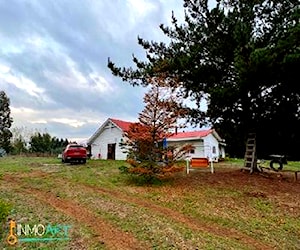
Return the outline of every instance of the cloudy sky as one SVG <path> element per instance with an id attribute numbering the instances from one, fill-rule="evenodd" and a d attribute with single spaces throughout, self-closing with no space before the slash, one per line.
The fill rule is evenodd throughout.
<path id="1" fill-rule="evenodd" d="M 10 105 L 15 127 L 24 127 L 48 132 L 53 136 L 60 138 L 89 138 L 101 124 L 109 117 L 132 121 L 136 120 L 139 112 L 143 109 L 142 101 L 144 89 L 131 86 L 112 75 L 107 66 L 108 57 L 119 66 L 131 66 L 132 52 L 140 58 L 144 58 L 144 51 L 137 43 L 137 36 L 150 40 L 161 41 L 166 39 L 158 27 L 160 23 L 169 24 L 172 10 L 179 19 L 183 16 L 182 0 L 55 0 L 51 1 L 37 0 L 0 0 L 0 90 L 4 90 L 10 99 Z"/>

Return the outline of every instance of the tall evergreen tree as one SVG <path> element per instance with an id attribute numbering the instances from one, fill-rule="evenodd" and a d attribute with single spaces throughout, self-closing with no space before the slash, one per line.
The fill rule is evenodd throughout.
<path id="1" fill-rule="evenodd" d="M 53 137 L 48 133 L 46 132 L 44 133 L 37 132 L 32 135 L 31 135 L 29 143 L 30 145 L 30 151 L 36 153 L 40 153 L 57 154 L 61 153 L 64 149 L 67 144 L 68 146 L 68 140 L 66 139 Z"/>
<path id="2" fill-rule="evenodd" d="M 52 140 L 50 135 L 49 133 L 45 133 L 41 134 L 42 133 L 38 132 L 37 133 L 31 136 L 30 145 L 30 149 L 32 152 L 45 153 L 51 153 Z"/>
<path id="3" fill-rule="evenodd" d="M 138 38 L 138 43 L 146 50 L 147 61 L 141 61 L 134 56 L 133 58 L 136 68 L 120 68 L 109 60 L 108 65 L 113 74 L 134 85 L 148 86 L 147 78 L 165 73 L 169 78 L 177 78 L 181 84 L 182 95 L 192 98 L 199 106 L 189 113 L 190 120 L 204 125 L 209 117 L 209 123 L 222 130 L 222 135 L 227 139 L 228 149 L 231 155 L 242 156 L 246 134 L 251 130 L 258 132 L 258 147 L 260 155 L 287 151 L 288 155 L 293 153 L 291 149 L 299 144 L 300 106 L 300 86 L 296 79 L 298 75 L 297 71 L 300 67 L 300 5 L 298 0 L 281 1 L 277 0 L 258 0 L 254 1 L 242 0 L 237 1 L 227 0 L 218 0 L 215 7 L 209 9 L 208 0 L 184 0 L 185 20 L 183 24 L 179 24 L 178 20 L 172 14 L 172 27 L 160 26 L 164 34 L 170 39 L 170 43 L 151 42 Z M 199 108 L 202 100 L 207 101 L 208 107 L 207 112 L 202 112 Z"/>
<path id="4" fill-rule="evenodd" d="M 5 92 L 4 91 L 0 91 L 0 148 L 3 148 L 6 152 L 10 152 L 11 148 L 11 144 L 10 142 L 12 135 L 10 128 L 12 124 L 13 120 L 10 116 L 10 101 Z"/>

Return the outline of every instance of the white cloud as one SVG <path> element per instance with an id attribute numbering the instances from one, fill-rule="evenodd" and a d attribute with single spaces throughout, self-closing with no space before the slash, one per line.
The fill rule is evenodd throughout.
<path id="1" fill-rule="evenodd" d="M 76 90 L 82 93 L 87 93 L 91 92 L 100 94 L 113 92 L 117 88 L 111 84 L 102 76 L 97 72 L 93 71 L 90 73 L 86 74 L 78 69 L 79 65 L 69 57 L 66 55 L 61 55 L 62 59 L 66 62 L 67 67 L 64 71 L 62 75 L 61 71 L 57 73 L 46 70 L 43 73 L 45 77 L 53 82 L 55 82 L 55 86 L 65 91 Z"/>
<path id="2" fill-rule="evenodd" d="M 102 122 L 106 119 L 104 115 L 100 115 L 89 111 L 79 111 L 75 112 L 69 109 L 63 109 L 51 110 L 46 113 L 40 110 L 37 110 L 24 107 L 17 108 L 12 106 L 10 108 L 12 117 L 18 119 L 14 119 L 14 127 L 29 126 L 32 124 L 37 125 L 41 125 L 45 126 L 53 123 L 58 123 L 73 128 L 78 128 L 88 124 L 96 127 Z M 96 117 L 92 120 L 91 117 Z M 76 116 L 76 118 L 73 117 Z"/>
<path id="3" fill-rule="evenodd" d="M 4 72 L 3 69 L 0 73 L 0 81 L 7 82 L 5 83 L 11 84 L 27 93 L 28 94 L 35 97 L 40 98 L 41 95 L 44 94 L 45 90 L 43 88 L 39 87 L 38 86 L 38 85 L 31 80 L 21 75 L 15 75 L 11 70 L 7 70 L 10 68 L 8 67 L 5 68 L 5 65 L 2 65 L 2 70 L 4 67 Z M 6 72 L 5 70 L 6 68 Z"/>
<path id="4" fill-rule="evenodd" d="M 91 79 L 93 83 L 92 85 L 92 90 L 94 90 L 101 93 L 107 92 L 111 92 L 115 90 L 115 87 L 111 84 L 109 84 L 109 83 L 105 78 L 100 75 L 96 73 L 92 73 L 90 74 L 89 75 L 90 80 Z M 90 88 L 91 87 L 89 84 L 88 88 Z"/>
<path id="5" fill-rule="evenodd" d="M 8 39 L 7 43 L 6 43 L 2 46 L 1 46 L 0 50 L 2 54 L 6 55 L 11 54 L 21 54 L 24 50 L 24 45 L 20 44 L 19 43 L 19 47 L 17 43 L 12 42 L 9 40 Z"/>
<path id="6" fill-rule="evenodd" d="M 47 124 L 47 121 L 45 120 L 34 120 L 30 122 L 33 124 Z"/>
<path id="7" fill-rule="evenodd" d="M 101 120 L 100 122 L 100 119 L 87 119 L 87 123 L 92 124 L 100 124 Z"/>
<path id="8" fill-rule="evenodd" d="M 10 67 L 6 66 L 7 65 L 0 64 L 0 76 L 2 74 L 6 74 L 10 71 Z"/>
<path id="9" fill-rule="evenodd" d="M 43 38 L 39 36 L 35 35 L 31 36 L 26 39 L 25 38 L 25 43 L 27 43 L 27 44 L 35 47 L 40 49 L 48 47 L 48 42 Z"/>
<path id="10" fill-rule="evenodd" d="M 127 0 L 127 4 L 129 9 L 130 21 L 134 24 L 144 18 L 148 15 L 155 10 L 156 10 L 157 6 L 156 4 L 150 1 L 146 0 Z"/>
<path id="11" fill-rule="evenodd" d="M 25 115 L 32 114 L 30 115 L 34 114 L 37 114 L 38 112 L 39 111 L 29 108 L 23 107 L 17 108 L 12 106 L 10 107 L 12 115 L 16 115 L 21 114 Z"/>
<path id="12" fill-rule="evenodd" d="M 75 119 L 63 118 L 54 118 L 49 120 L 51 121 L 64 124 L 68 125 L 72 127 L 80 127 L 84 125 L 86 123 Z"/>

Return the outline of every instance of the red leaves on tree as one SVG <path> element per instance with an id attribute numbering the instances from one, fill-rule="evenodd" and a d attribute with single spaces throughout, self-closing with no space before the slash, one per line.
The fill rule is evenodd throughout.
<path id="1" fill-rule="evenodd" d="M 131 125 L 129 129 L 125 134 L 126 140 L 123 144 L 128 151 L 129 161 L 132 167 L 128 172 L 141 175 L 159 175 L 177 171 L 183 169 L 174 167 L 174 161 L 185 154 L 190 148 L 188 145 L 180 149 L 176 149 L 172 148 L 172 157 L 168 157 L 168 163 L 162 163 L 162 159 L 166 159 L 166 153 L 171 150 L 162 148 L 162 140 L 172 135 L 177 127 L 183 127 L 178 122 L 180 118 L 183 118 L 187 111 L 183 104 L 183 100 L 181 100 L 178 94 L 168 86 L 169 79 L 165 77 L 157 77 L 149 79 L 151 87 L 144 97 L 145 106 L 143 110 L 139 115 L 139 122 Z"/>

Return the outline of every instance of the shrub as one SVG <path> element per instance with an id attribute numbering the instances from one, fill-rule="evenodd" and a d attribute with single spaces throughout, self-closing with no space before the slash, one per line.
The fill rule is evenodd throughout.
<path id="1" fill-rule="evenodd" d="M 0 238 L 2 238 L 3 232 L 4 224 L 11 210 L 11 205 L 0 200 L 0 226 L 1 224 L 0 230 L 1 228 L 0 234 Z"/>
<path id="2" fill-rule="evenodd" d="M 166 178 L 175 173 L 183 171 L 184 167 L 182 166 L 176 165 L 173 163 L 170 165 L 162 162 L 146 161 L 141 162 L 133 160 L 134 159 L 128 159 L 127 162 L 131 165 L 128 167 L 123 166 L 119 168 L 119 169 L 121 173 L 130 175 L 131 176 L 131 180 L 135 182 L 135 183 L 144 184 L 151 184 L 161 182 L 161 180 Z"/>
<path id="3" fill-rule="evenodd" d="M 0 223 L 3 223 L 9 214 L 11 210 L 11 205 L 0 200 Z"/>

